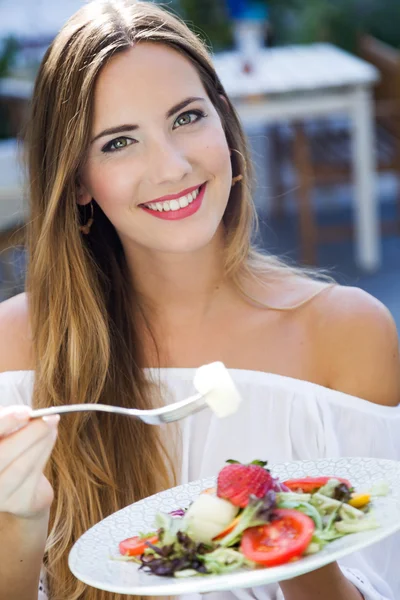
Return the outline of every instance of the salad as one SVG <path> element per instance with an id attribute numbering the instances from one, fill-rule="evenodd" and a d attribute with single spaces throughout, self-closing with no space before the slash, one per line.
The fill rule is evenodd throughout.
<path id="1" fill-rule="evenodd" d="M 257 460 L 245 465 L 230 459 L 218 474 L 217 487 L 204 490 L 186 509 L 179 509 L 168 514 L 160 513 L 156 515 L 154 530 L 120 541 L 119 548 L 121 560 L 131 560 L 140 564 L 140 568 L 159 576 L 182 577 L 228 573 L 242 567 L 252 568 L 277 566 L 320 551 L 328 543 L 349 534 L 377 528 L 378 524 L 371 509 L 372 496 L 384 495 L 389 491 L 385 485 L 376 486 L 368 492 L 357 493 L 349 480 L 338 477 L 308 477 L 280 482 L 266 467 L 266 462 Z"/>

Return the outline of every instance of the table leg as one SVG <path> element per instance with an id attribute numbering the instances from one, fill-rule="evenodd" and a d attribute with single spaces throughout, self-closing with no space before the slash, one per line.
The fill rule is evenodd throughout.
<path id="1" fill-rule="evenodd" d="M 359 266 L 365 270 L 372 271 L 379 268 L 381 260 L 380 230 L 377 197 L 375 154 L 374 123 L 372 94 L 370 88 L 359 87 L 354 92 L 354 97 L 352 118 L 353 122 L 353 152 L 355 199 L 355 226 L 356 260 Z"/>

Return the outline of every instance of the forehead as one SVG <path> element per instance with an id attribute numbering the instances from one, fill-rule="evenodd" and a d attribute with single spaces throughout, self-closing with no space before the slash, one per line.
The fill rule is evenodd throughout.
<path id="1" fill-rule="evenodd" d="M 152 43 L 144 42 L 116 55 L 108 62 L 99 75 L 95 90 L 95 120 L 104 120 L 110 111 L 121 109 L 125 106 L 133 109 L 137 107 L 142 111 L 147 107 L 153 107 L 155 102 L 162 102 L 162 110 L 187 97 L 195 94 L 205 96 L 205 91 L 197 70 L 187 58 L 175 50 L 161 43 Z"/>

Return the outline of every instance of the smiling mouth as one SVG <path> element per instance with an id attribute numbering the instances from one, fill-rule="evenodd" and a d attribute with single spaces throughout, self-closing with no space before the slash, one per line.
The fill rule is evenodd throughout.
<path id="1" fill-rule="evenodd" d="M 167 200 L 159 202 L 147 203 L 140 205 L 152 211 L 159 212 L 178 211 L 189 206 L 197 197 L 202 190 L 205 184 L 201 184 L 197 189 L 190 193 L 182 196 L 178 198 L 171 200 Z"/>

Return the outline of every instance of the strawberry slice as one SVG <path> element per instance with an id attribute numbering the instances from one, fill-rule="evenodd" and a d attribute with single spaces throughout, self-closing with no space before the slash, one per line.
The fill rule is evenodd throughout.
<path id="1" fill-rule="evenodd" d="M 231 463 L 226 465 L 219 473 L 217 481 L 217 496 L 230 501 L 233 505 L 243 508 L 247 506 L 251 495 L 261 498 L 265 496 L 268 491 L 274 487 L 274 480 L 269 471 L 265 468 L 266 462 L 256 461 L 250 464 L 245 465 L 232 461 L 227 461 Z"/>

